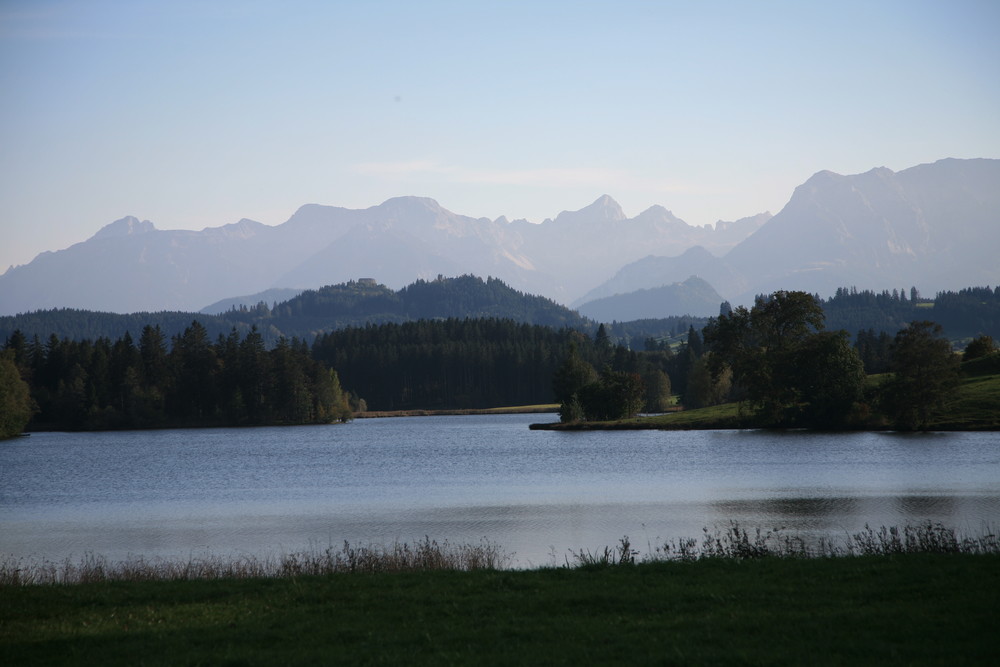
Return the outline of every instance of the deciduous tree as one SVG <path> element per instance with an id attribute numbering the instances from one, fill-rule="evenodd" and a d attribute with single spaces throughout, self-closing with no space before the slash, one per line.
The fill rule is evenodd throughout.
<path id="1" fill-rule="evenodd" d="M 17 436 L 22 432 L 30 419 L 33 412 L 33 406 L 28 385 L 23 380 L 14 361 L 14 355 L 12 351 L 6 351 L 0 354 L 0 439 Z"/>
<path id="2" fill-rule="evenodd" d="M 958 382 L 959 359 L 952 351 L 950 343 L 943 336 L 941 325 L 928 321 L 915 321 L 896 334 L 892 349 L 891 370 L 893 374 L 891 381 L 886 384 L 883 395 L 883 406 L 897 428 L 905 430 L 926 430 L 934 413 L 945 401 L 949 393 Z"/>

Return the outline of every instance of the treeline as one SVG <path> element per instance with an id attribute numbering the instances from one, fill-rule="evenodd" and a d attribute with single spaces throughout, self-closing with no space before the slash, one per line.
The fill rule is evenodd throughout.
<path id="1" fill-rule="evenodd" d="M 64 308 L 58 308 L 0 317 L 0 342 L 16 334 L 25 336 L 30 339 L 36 336 L 46 340 L 52 335 L 63 338 L 79 341 L 107 338 L 115 340 L 130 332 L 141 332 L 146 325 L 158 327 L 168 339 L 180 334 L 196 319 L 214 341 L 219 335 L 226 335 L 234 329 L 245 335 L 250 329 L 253 323 L 225 317 L 178 311 L 140 312 L 127 314 Z M 261 330 L 266 343 L 273 344 L 280 336 Z"/>
<path id="2" fill-rule="evenodd" d="M 138 332 L 146 325 L 159 326 L 167 337 L 179 336 L 195 317 L 213 338 L 227 334 L 234 328 L 244 336 L 254 325 L 269 349 L 282 337 L 312 341 L 317 335 L 342 328 L 437 319 L 494 318 L 592 333 L 597 324 L 546 298 L 521 293 L 495 278 L 483 279 L 470 275 L 418 282 L 396 291 L 368 279 L 308 290 L 282 303 L 235 307 L 218 315 L 171 312 L 119 314 L 67 309 L 57 309 L 0 317 L 0 341 L 19 331 L 30 337 L 55 335 L 76 340 L 117 339 L 127 331 Z M 820 301 L 830 329 L 844 329 L 854 336 L 861 331 L 893 333 L 910 321 L 930 319 L 941 324 L 947 337 L 956 341 L 986 334 L 1000 340 L 1000 288 L 976 287 L 939 293 L 932 299 L 922 298 L 914 288 L 879 292 L 842 288 L 831 298 Z M 611 338 L 633 349 L 654 349 L 677 344 L 690 327 L 700 331 L 709 318 L 676 315 L 668 318 L 605 323 Z"/>
<path id="3" fill-rule="evenodd" d="M 510 287 L 499 279 L 465 275 L 452 278 L 439 277 L 432 281 L 418 280 L 396 292 L 369 279 L 306 291 L 284 303 L 275 305 L 266 321 L 285 333 L 311 338 L 317 334 L 346 327 L 385 323 L 396 323 L 447 318 L 480 319 L 495 318 L 559 328 L 565 327 L 582 328 L 590 326 L 589 322 L 577 313 L 544 297 L 525 294 Z M 226 316 L 238 317 L 240 313 L 232 312 Z"/>
<path id="4" fill-rule="evenodd" d="M 838 289 L 834 296 L 821 301 L 828 329 L 844 329 L 853 335 L 861 331 L 893 333 L 914 320 L 932 320 L 940 325 L 948 338 L 955 340 L 985 335 L 1000 338 L 1000 286 L 995 288 L 985 287 L 971 287 L 954 292 L 950 291 L 939 292 L 933 299 L 922 298 L 915 288 L 878 292 L 844 288 Z"/>
<path id="5" fill-rule="evenodd" d="M 888 428 L 910 430 L 927 428 L 959 382 L 959 360 L 940 325 L 923 319 L 906 323 L 893 336 L 870 329 L 859 333 L 853 347 L 847 330 L 827 331 L 821 300 L 807 293 L 781 291 L 758 297 L 752 308 L 724 309 L 699 332 L 689 328 L 687 342 L 665 363 L 685 408 L 696 408 L 731 402 L 740 403 L 741 423 L 753 427 L 829 429 Z M 573 349 L 556 372 L 554 382 L 563 422 L 621 420 L 640 411 L 644 388 L 641 376 L 607 369 L 600 374 Z M 966 346 L 963 361 L 995 356 L 996 345 L 991 336 L 979 335 Z M 869 381 L 869 372 L 885 373 L 878 381 Z"/>
<path id="6" fill-rule="evenodd" d="M 159 326 L 169 338 L 180 333 L 196 317 L 214 338 L 235 328 L 243 335 L 255 325 L 268 348 L 274 346 L 281 337 L 313 340 L 316 335 L 338 329 L 384 323 L 449 318 L 496 318 L 560 328 L 592 329 L 596 325 L 575 312 L 547 298 L 521 293 L 495 278 L 485 279 L 466 275 L 454 278 L 439 277 L 432 281 L 419 280 L 397 292 L 372 280 L 360 280 L 306 291 L 284 302 L 271 304 L 261 302 L 251 307 L 239 306 L 217 315 L 165 312 L 122 315 L 79 310 L 57 309 L 0 317 L 0 341 L 16 332 L 46 337 L 53 333 L 76 340 L 121 337 L 127 331 L 136 332 L 146 325 Z"/>
<path id="7" fill-rule="evenodd" d="M 818 299 L 806 293 L 781 291 L 758 298 L 751 309 L 741 307 L 713 319 L 703 330 L 704 353 L 698 361 L 709 368 L 711 384 L 721 390 L 717 402 L 736 400 L 747 406 L 752 424 L 763 427 L 846 428 L 893 428 L 909 430 L 926 428 L 959 380 L 959 359 L 938 323 L 918 319 L 902 326 L 891 339 L 883 332 L 876 337 L 871 330 L 859 333 L 857 344 L 851 347 L 848 332 L 826 330 L 824 311 Z M 976 337 L 965 349 L 965 360 L 991 355 L 996 348 L 992 337 L 985 335 Z M 875 358 L 887 375 L 879 382 L 869 382 L 865 364 Z"/>
<path id="8" fill-rule="evenodd" d="M 508 319 L 450 319 L 351 327 L 321 335 L 312 346 L 315 359 L 337 370 L 344 383 L 365 398 L 369 409 L 382 410 L 453 408 L 480 408 L 500 406 L 548 404 L 556 402 L 552 376 L 573 350 L 591 366 L 653 378 L 649 384 L 660 387 L 662 400 L 669 400 L 670 386 L 656 380 L 663 377 L 672 357 L 668 352 L 643 353 L 612 344 L 604 326 L 592 338 L 576 330 L 519 323 Z"/>
<path id="9" fill-rule="evenodd" d="M 53 335 L 43 342 L 37 335 L 30 340 L 18 331 L 5 341 L 5 354 L 13 361 L 30 391 L 34 414 L 29 429 L 88 430 L 201 426 L 324 423 L 351 418 L 352 409 L 335 373 L 313 358 L 305 341 L 281 339 L 269 350 L 255 328 L 243 335 L 235 330 L 212 341 L 206 328 L 195 320 L 181 333 L 168 340 L 158 326 L 145 325 L 137 344 L 128 333 L 114 341 L 108 338 L 78 341 Z"/>

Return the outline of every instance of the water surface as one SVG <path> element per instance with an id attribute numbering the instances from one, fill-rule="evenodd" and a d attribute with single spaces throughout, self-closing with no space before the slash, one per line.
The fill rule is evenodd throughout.
<path id="1" fill-rule="evenodd" d="M 864 527 L 936 521 L 975 534 L 1000 520 L 1000 439 L 995 433 L 841 434 L 740 431 L 671 432 L 667 431 L 573 432 L 530 431 L 526 425 L 555 415 L 500 415 L 359 420 L 345 425 L 270 428 L 145 431 L 101 433 L 43 433 L 0 443 L 0 553 L 55 559 L 95 552 L 115 559 L 133 555 L 187 558 L 207 553 L 266 555 L 319 547 L 433 539 L 475 543 L 484 537 L 505 547 L 524 566 L 562 563 L 569 551 L 614 545 L 625 534 L 643 550 L 667 539 L 701 536 L 703 528 L 726 528 L 732 520 L 748 528 L 781 528 L 794 535 L 843 537 Z"/>

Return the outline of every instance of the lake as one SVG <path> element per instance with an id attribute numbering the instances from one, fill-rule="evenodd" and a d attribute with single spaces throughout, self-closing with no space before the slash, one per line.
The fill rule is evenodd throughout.
<path id="1" fill-rule="evenodd" d="M 571 551 L 603 549 L 626 535 L 644 552 L 665 540 L 701 536 L 703 528 L 726 529 L 732 520 L 747 528 L 782 528 L 788 534 L 839 539 L 865 527 L 935 521 L 967 534 L 980 534 L 1000 522 L 1000 433 L 820 433 L 753 431 L 530 431 L 528 423 L 556 419 L 556 415 L 500 415 L 368 419 L 328 426 L 37 434 L 0 443 L 0 554 L 54 560 L 94 553 L 118 560 L 133 555 L 186 558 L 208 554 L 248 554 L 263 556 L 350 543 L 362 545 L 433 539 L 475 544 L 484 538 L 503 546 L 521 567 L 562 564 Z"/>

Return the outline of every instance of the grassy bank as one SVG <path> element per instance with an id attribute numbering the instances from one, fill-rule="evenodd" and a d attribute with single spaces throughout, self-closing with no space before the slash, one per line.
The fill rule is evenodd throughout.
<path id="1" fill-rule="evenodd" d="M 991 431 L 1000 430 L 1000 354 L 980 361 L 963 364 L 963 377 L 944 407 L 931 422 L 930 430 Z M 723 429 L 754 428 L 754 423 L 749 414 L 741 410 L 739 404 L 732 403 L 711 407 L 652 416 L 605 422 L 593 422 L 534 424 L 530 427 L 539 430 L 624 430 L 647 429 L 672 430 L 698 429 L 702 430 Z"/>
<path id="2" fill-rule="evenodd" d="M 182 573 L 139 567 L 111 572 L 100 562 L 84 564 L 89 583 L 0 585 L 0 665 L 363 664 L 993 664 L 1000 645 L 1000 544 L 994 534 L 962 539 L 949 529 L 928 525 L 900 529 L 867 530 L 838 545 L 812 546 L 772 533 L 750 534 L 736 526 L 692 540 L 669 543 L 640 559 L 625 537 L 616 548 L 574 554 L 568 567 L 515 571 L 503 569 L 502 552 L 490 545 L 452 547 L 427 540 L 412 547 L 351 549 L 283 560 L 284 569 L 267 576 L 244 561 L 231 563 L 229 577 L 204 569 Z"/>
<path id="3" fill-rule="evenodd" d="M 1000 645 L 1000 555 L 909 554 L 891 557 L 723 559 L 524 571 L 445 571 L 172 582 L 132 582 L 7 588 L 0 590 L 0 662 L 7 665 L 550 664 L 994 664 Z"/>
<path id="4" fill-rule="evenodd" d="M 711 407 L 689 410 L 682 410 L 654 416 L 642 416 L 626 419 L 610 421 L 588 421 L 564 423 L 559 422 L 530 424 L 531 430 L 640 430 L 644 429 L 657 430 L 698 430 L 751 428 L 751 421 L 736 402 Z"/>

